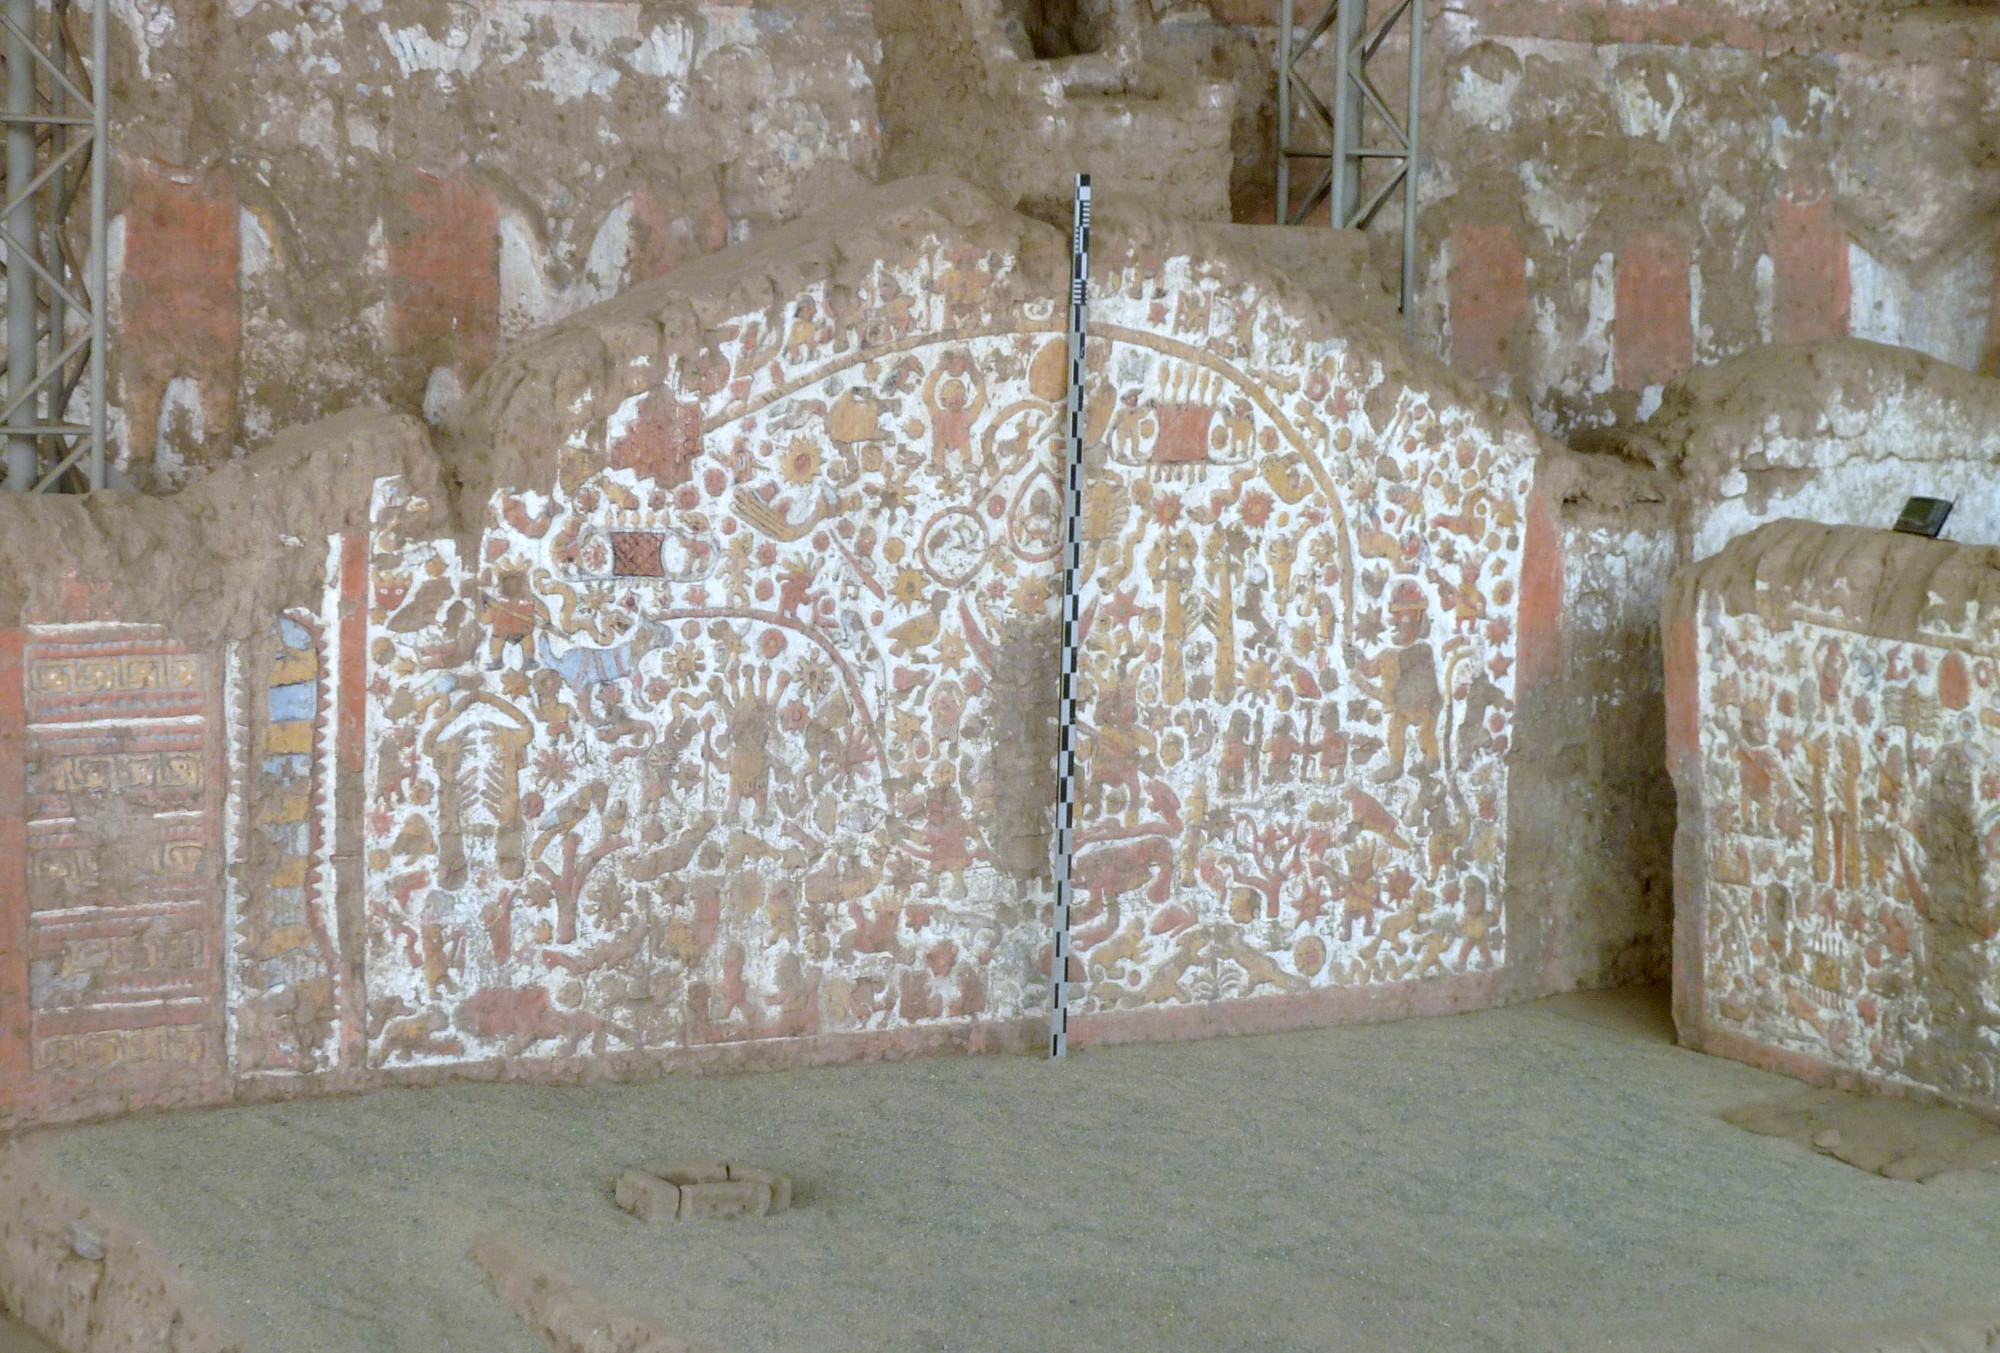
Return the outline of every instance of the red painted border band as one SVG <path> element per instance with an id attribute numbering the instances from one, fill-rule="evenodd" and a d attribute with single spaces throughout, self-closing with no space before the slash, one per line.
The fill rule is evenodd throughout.
<path id="1" fill-rule="evenodd" d="M 25 1091 L 31 1070 L 30 1037 L 26 815 L 26 722 L 23 655 L 24 633 L 16 629 L 0 631 L 0 1103 L 13 1099 Z"/>
<path id="2" fill-rule="evenodd" d="M 338 712 L 336 745 L 341 769 L 358 774 L 364 767 L 365 703 L 365 672 L 368 590 L 368 536 L 363 533 L 350 533 L 341 537 L 339 626 L 338 645 L 340 707 Z"/>

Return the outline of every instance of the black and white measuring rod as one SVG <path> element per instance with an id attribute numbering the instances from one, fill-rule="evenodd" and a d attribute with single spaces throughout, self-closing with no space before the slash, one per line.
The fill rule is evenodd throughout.
<path id="1" fill-rule="evenodd" d="M 1051 970 L 1052 986 L 1050 1056 L 1065 1057 L 1067 1037 L 1066 981 L 1069 961 L 1076 812 L 1075 732 L 1079 634 L 1080 522 L 1082 508 L 1085 315 L 1087 301 L 1091 190 L 1089 174 L 1076 176 L 1068 331 L 1067 431 L 1064 448 L 1067 465 L 1061 587 L 1062 619 L 1058 721 L 1058 791 L 1054 869 L 1055 893 Z"/>

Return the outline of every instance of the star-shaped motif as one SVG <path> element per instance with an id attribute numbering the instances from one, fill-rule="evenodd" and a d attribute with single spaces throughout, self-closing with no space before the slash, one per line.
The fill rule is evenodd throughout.
<path id="1" fill-rule="evenodd" d="M 955 631 L 946 631 L 934 645 L 933 651 L 936 661 L 941 665 L 956 671 L 969 653 L 969 649 L 963 637 Z"/>
<path id="2" fill-rule="evenodd" d="M 1135 618 L 1144 613 L 1136 604 L 1136 588 L 1114 592 L 1105 612 L 1105 617 L 1110 624 L 1122 630 Z"/>

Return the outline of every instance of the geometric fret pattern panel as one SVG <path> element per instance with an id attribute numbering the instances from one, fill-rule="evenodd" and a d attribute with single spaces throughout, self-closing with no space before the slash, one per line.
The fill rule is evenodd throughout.
<path id="1" fill-rule="evenodd" d="M 153 626 L 95 625 L 29 627 L 23 649 L 26 814 L 25 856 L 32 1064 L 38 1077 L 102 1076 L 106 1072 L 159 1071 L 170 1081 L 212 1072 L 219 1054 L 220 1004 L 212 697 L 205 661 Z"/>

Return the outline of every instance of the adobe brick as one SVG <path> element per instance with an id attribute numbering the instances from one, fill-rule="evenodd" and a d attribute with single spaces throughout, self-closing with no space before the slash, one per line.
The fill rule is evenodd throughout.
<path id="1" fill-rule="evenodd" d="M 788 1177 L 775 1171 L 735 1164 L 728 1166 L 731 1181 L 755 1182 L 765 1184 L 770 1190 L 769 1212 L 774 1213 L 788 1210 L 791 1204 L 792 1188 Z"/>
<path id="2" fill-rule="evenodd" d="M 672 1220 L 680 1214 L 681 1195 L 678 1187 L 654 1174 L 638 1170 L 629 1170 L 619 1174 L 614 1187 L 614 1197 L 618 1206 L 645 1221 Z"/>
<path id="3" fill-rule="evenodd" d="M 711 1182 L 687 1184 L 680 1187 L 680 1214 L 681 1219 L 734 1217 L 764 1215 L 772 1210 L 772 1188 L 767 1182 L 746 1180 L 731 1182 Z"/>

